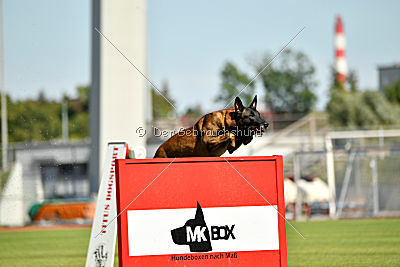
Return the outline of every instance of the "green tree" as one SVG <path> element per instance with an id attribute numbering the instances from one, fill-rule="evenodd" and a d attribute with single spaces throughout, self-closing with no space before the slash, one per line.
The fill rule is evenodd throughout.
<path id="1" fill-rule="evenodd" d="M 17 142 L 48 141 L 53 139 L 57 139 L 61 137 L 61 103 L 56 101 L 52 101 L 46 98 L 44 92 L 40 92 L 36 100 L 30 99 L 17 101 L 13 102 L 11 98 L 7 97 L 9 142 Z M 68 102 L 69 124 L 69 134 L 71 138 L 76 139 L 86 138 L 88 135 L 88 99 L 89 87 L 77 87 L 78 95 L 78 99 L 71 99 L 66 95 L 63 100 Z"/>
<path id="2" fill-rule="evenodd" d="M 90 111 L 89 110 L 89 97 L 90 87 L 88 86 L 81 86 L 77 88 L 78 98 L 79 100 L 82 105 L 82 110 L 86 112 Z"/>
<path id="3" fill-rule="evenodd" d="M 347 80 L 351 91 L 347 91 L 344 86 L 336 81 L 333 81 L 330 91 L 330 99 L 327 105 L 326 109 L 328 113 L 330 122 L 333 126 L 360 127 L 387 125 L 391 125 L 400 123 L 400 108 L 387 100 L 384 95 L 379 92 L 373 91 L 359 91 L 357 87 L 357 79 L 354 71 L 352 71 Z"/>
<path id="4" fill-rule="evenodd" d="M 220 85 L 220 89 L 215 101 L 223 104 L 227 104 L 240 94 L 240 96 L 244 101 L 244 103 L 249 103 L 253 100 L 255 89 L 255 85 L 253 81 L 250 85 L 251 78 L 245 73 L 241 71 L 232 63 L 228 61 L 225 64 L 220 74 L 222 80 Z M 247 89 L 243 90 L 247 85 Z"/>
<path id="5" fill-rule="evenodd" d="M 44 141 L 53 139 L 59 137 L 61 133 L 61 121 L 60 116 L 61 104 L 54 101 L 50 101 L 42 103 L 34 100 L 27 100 L 23 101 L 18 101 L 14 104 L 11 100 L 8 106 L 8 116 L 9 142 L 36 141 Z"/>
<path id="6" fill-rule="evenodd" d="M 398 124 L 400 121 L 400 108 L 398 105 L 390 103 L 386 97 L 380 92 L 376 91 L 367 91 L 362 92 L 362 100 L 365 104 L 375 115 L 377 119 L 378 124 L 385 125 L 389 125 Z"/>
<path id="7" fill-rule="evenodd" d="M 89 122 L 89 116 L 88 112 L 78 112 L 80 113 L 76 113 L 73 117 L 69 119 L 69 138 L 74 139 L 82 139 L 88 137 L 89 133 L 89 126 L 88 128 Z"/>
<path id="8" fill-rule="evenodd" d="M 357 73 L 353 70 L 351 70 L 348 75 L 347 79 L 347 83 L 349 84 L 350 91 L 353 92 L 357 91 L 358 85 L 358 78 Z"/>
<path id="9" fill-rule="evenodd" d="M 275 113 L 306 113 L 312 110 L 316 102 L 317 98 L 313 91 L 316 85 L 314 78 L 315 68 L 307 56 L 303 53 L 287 49 L 269 66 L 269 69 L 263 71 L 260 75 L 265 92 L 265 101 L 269 108 Z M 260 63 L 256 63 L 256 69 L 259 73 L 265 66 L 266 62 L 270 61 L 272 57 L 268 53 Z"/>
<path id="10" fill-rule="evenodd" d="M 400 103 L 400 80 L 391 84 L 387 87 L 385 89 L 385 95 L 389 101 L 393 102 L 394 103 Z"/>
<path id="11" fill-rule="evenodd" d="M 350 92 L 338 90 L 333 90 L 331 93 L 331 98 L 327 105 L 327 111 L 329 115 L 329 121 L 333 126 L 337 126 L 360 127 L 370 125 L 376 125 L 378 121 L 375 115 L 369 107 L 363 102 L 362 93 L 356 92 Z"/>
<path id="12" fill-rule="evenodd" d="M 161 93 L 160 95 L 154 88 L 151 89 L 152 99 L 152 111 L 153 119 L 163 119 L 170 118 L 170 119 L 175 117 L 175 110 L 173 106 L 172 105 L 175 105 L 175 101 L 173 100 L 169 94 L 169 87 L 167 82 L 164 82 L 162 86 Z M 169 101 L 169 103 L 166 99 L 166 97 Z M 170 101 L 172 104 L 171 106 L 170 102 L 169 104 Z"/>
<path id="13" fill-rule="evenodd" d="M 89 96 L 90 86 L 77 86 L 77 92 L 78 98 L 74 99 L 70 99 L 68 98 L 64 100 L 68 102 L 68 116 L 69 124 L 68 122 L 69 134 L 70 139 L 80 139 L 87 138 L 89 134 Z"/>

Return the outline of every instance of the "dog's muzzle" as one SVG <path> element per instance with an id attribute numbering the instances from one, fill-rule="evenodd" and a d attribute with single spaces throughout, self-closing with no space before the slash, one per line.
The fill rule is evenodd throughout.
<path id="1" fill-rule="evenodd" d="M 266 130 L 269 125 L 269 123 L 265 123 L 261 125 L 260 129 L 262 132 L 266 131 Z"/>
<path id="2" fill-rule="evenodd" d="M 264 127 L 265 130 L 269 125 L 269 123 L 264 123 L 263 127 Z"/>

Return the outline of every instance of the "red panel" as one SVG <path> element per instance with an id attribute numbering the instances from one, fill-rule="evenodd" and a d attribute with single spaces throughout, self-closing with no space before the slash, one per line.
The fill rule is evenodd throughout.
<path id="1" fill-rule="evenodd" d="M 284 194 L 284 182 L 283 165 L 283 161 L 282 156 L 276 156 L 278 160 L 276 162 L 277 186 L 278 200 L 278 210 L 279 214 L 278 221 L 279 234 L 280 252 L 281 266 L 288 266 L 287 259 L 287 254 L 286 231 L 286 222 L 284 219 L 285 215 Z"/>
<path id="2" fill-rule="evenodd" d="M 251 252 L 237 252 L 237 258 L 233 258 L 229 259 L 226 258 L 226 253 L 201 253 L 201 255 L 208 255 L 208 259 L 203 259 L 197 260 L 193 259 L 185 260 L 172 260 L 172 255 L 176 258 L 187 255 L 189 257 L 193 256 L 194 257 L 200 255 L 196 254 L 170 255 L 155 256 L 135 257 L 130 257 L 134 259 L 129 260 L 129 264 L 124 266 L 147 266 L 151 267 L 158 266 L 228 266 L 247 266 L 251 267 L 264 266 L 280 266 L 280 258 L 279 251 L 255 251 Z M 210 255 L 216 256 L 212 260 Z"/>
<path id="3" fill-rule="evenodd" d="M 127 210 L 162 209 L 195 208 L 198 200 L 203 208 L 212 207 L 225 207 L 269 205 L 230 165 L 224 158 L 177 158 L 169 167 L 165 169 L 173 159 L 117 160 L 117 203 L 118 213 L 123 211 L 118 219 L 119 260 L 122 266 L 132 266 L 136 264 L 142 266 L 162 266 L 169 263 L 181 266 L 207 266 L 228 264 L 232 266 L 287 266 L 285 220 L 279 216 L 278 222 L 279 232 L 280 251 L 263 251 L 237 252 L 238 258 L 226 259 L 200 260 L 194 261 L 190 260 L 172 261 L 170 255 L 128 257 Z M 284 216 L 283 176 L 282 156 L 273 156 L 271 157 L 245 157 L 225 158 L 273 205 L 278 205 L 279 212 Z M 133 203 L 129 204 L 157 175 L 158 177 Z M 219 253 L 199 253 L 197 254 L 184 254 L 190 256 L 213 254 Z M 164 170 L 163 174 L 159 175 Z"/>

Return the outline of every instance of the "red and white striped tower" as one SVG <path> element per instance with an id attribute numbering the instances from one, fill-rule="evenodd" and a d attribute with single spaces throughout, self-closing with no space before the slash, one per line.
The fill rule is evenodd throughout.
<path id="1" fill-rule="evenodd" d="M 345 84 L 347 75 L 347 64 L 345 54 L 346 41 L 341 17 L 338 14 L 336 18 L 335 34 L 335 38 L 336 70 L 336 79 L 343 85 Z"/>

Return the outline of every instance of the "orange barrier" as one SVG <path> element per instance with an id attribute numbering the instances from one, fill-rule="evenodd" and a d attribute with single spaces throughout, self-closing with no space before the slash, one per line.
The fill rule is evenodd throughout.
<path id="1" fill-rule="evenodd" d="M 86 219 L 93 219 L 95 211 L 95 204 L 88 202 L 76 202 L 74 203 L 56 203 L 46 204 L 41 207 L 34 217 L 33 221 L 55 221 L 63 220 Z"/>

